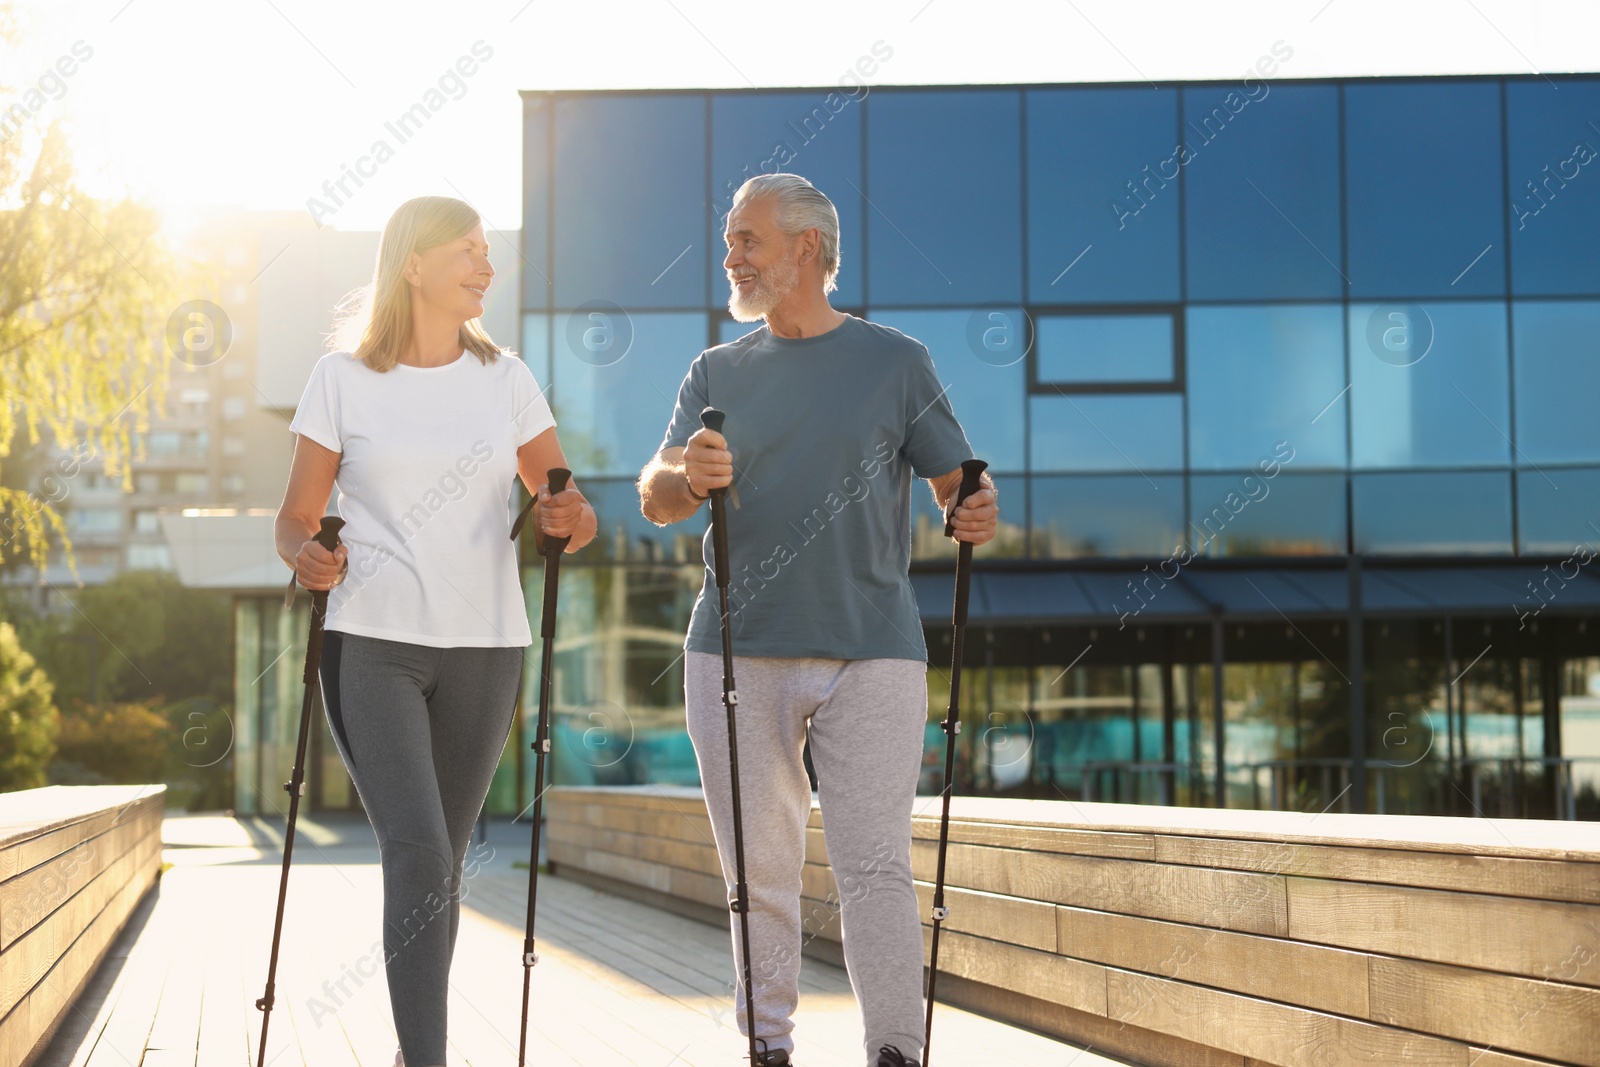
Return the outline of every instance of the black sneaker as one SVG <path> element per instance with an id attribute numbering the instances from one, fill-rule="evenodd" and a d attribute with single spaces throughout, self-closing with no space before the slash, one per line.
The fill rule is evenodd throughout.
<path id="1" fill-rule="evenodd" d="M 896 1047 L 887 1045 L 880 1048 L 876 1067 L 919 1067 L 918 1061 L 907 1059 Z"/>
<path id="2" fill-rule="evenodd" d="M 787 1050 L 780 1049 L 757 1053 L 758 1058 L 755 1062 L 758 1067 L 793 1067 Z"/>

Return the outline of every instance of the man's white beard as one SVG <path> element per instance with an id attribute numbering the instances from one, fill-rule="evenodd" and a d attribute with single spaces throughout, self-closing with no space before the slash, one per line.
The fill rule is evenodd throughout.
<path id="1" fill-rule="evenodd" d="M 791 260 L 783 260 L 756 275 L 754 290 L 747 295 L 741 295 L 736 283 L 729 282 L 732 286 L 728 307 L 733 318 L 740 322 L 751 322 L 761 319 L 799 285 L 798 266 Z"/>

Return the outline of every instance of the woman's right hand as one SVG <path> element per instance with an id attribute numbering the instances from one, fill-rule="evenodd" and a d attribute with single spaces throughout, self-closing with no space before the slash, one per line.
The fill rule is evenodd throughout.
<path id="1" fill-rule="evenodd" d="M 301 586 L 313 591 L 330 589 L 344 579 L 347 569 L 348 547 L 341 542 L 331 554 L 320 542 L 309 538 L 301 546 L 295 558 L 297 580 Z"/>
<path id="2" fill-rule="evenodd" d="M 686 478 L 693 493 L 703 496 L 708 495 L 712 490 L 730 485 L 733 479 L 732 457 L 722 433 L 703 427 L 690 436 L 686 444 L 683 458 Z"/>

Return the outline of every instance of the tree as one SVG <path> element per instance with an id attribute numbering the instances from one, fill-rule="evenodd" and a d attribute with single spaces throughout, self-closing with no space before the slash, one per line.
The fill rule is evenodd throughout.
<path id="1" fill-rule="evenodd" d="M 31 655 L 23 649 L 12 625 L 0 621 L 0 791 L 34 788 L 46 785 L 46 768 L 56 751 L 59 723 L 50 680 Z"/>
<path id="2" fill-rule="evenodd" d="M 104 782 L 120 784 L 159 782 L 163 779 L 163 762 L 174 731 L 171 723 L 149 700 L 95 704 L 76 704 L 62 713 L 57 762 L 52 779 L 59 781 L 66 779 L 82 784 Z"/>
<path id="3" fill-rule="evenodd" d="M 159 235 L 159 219 L 153 211 L 132 201 L 104 202 L 84 194 L 77 186 L 66 137 L 57 121 L 42 133 L 26 128 L 0 136 L 0 406 L 0 466 L 24 431 L 28 445 L 39 445 L 45 427 L 57 445 L 72 454 L 37 488 L 22 488 L 14 478 L 0 476 L 0 564 L 24 555 L 43 572 L 52 530 L 71 558 L 71 540 L 56 508 L 81 465 L 95 464 L 131 490 L 132 433 L 147 433 L 151 413 L 164 409 L 170 368 L 165 334 L 168 316 L 177 304 L 178 267 Z M 0 3 L 0 70 L 17 70 L 8 57 L 17 34 L 14 4 Z M 12 98 L 12 88 L 0 83 L 0 98 Z"/>
<path id="4" fill-rule="evenodd" d="M 71 605 L 62 612 L 25 616 L 20 625 L 23 642 L 55 682 L 58 701 L 107 702 L 153 700 L 164 703 L 198 699 L 226 705 L 232 698 L 231 606 L 226 596 L 211 590 L 187 588 L 171 572 L 141 569 L 121 572 L 102 585 L 62 593 Z"/>

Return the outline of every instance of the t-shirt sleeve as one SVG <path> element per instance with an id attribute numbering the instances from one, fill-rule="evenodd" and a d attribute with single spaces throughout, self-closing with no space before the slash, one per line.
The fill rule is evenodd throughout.
<path id="1" fill-rule="evenodd" d="M 709 403 L 706 357 L 703 351 L 692 363 L 678 390 L 672 417 L 658 451 L 673 447 L 682 447 L 693 434 L 702 427 L 701 412 Z"/>
<path id="2" fill-rule="evenodd" d="M 916 477 L 927 479 L 944 475 L 958 468 L 963 460 L 972 458 L 973 452 L 962 428 L 956 418 L 947 388 L 941 384 L 931 358 L 925 347 L 919 345 L 911 364 L 903 450 Z"/>
<path id="3" fill-rule="evenodd" d="M 518 369 L 513 370 L 513 421 L 515 425 L 515 440 L 518 447 L 556 425 L 553 413 L 546 398 L 527 364 L 519 356 L 506 356 L 516 362 Z"/>
<path id="4" fill-rule="evenodd" d="M 314 365 L 290 425 L 291 431 L 304 435 L 332 451 L 343 453 L 343 439 L 340 416 L 337 382 L 331 363 L 338 356 L 333 353 L 320 357 Z"/>

